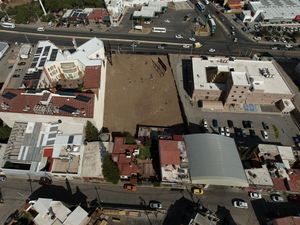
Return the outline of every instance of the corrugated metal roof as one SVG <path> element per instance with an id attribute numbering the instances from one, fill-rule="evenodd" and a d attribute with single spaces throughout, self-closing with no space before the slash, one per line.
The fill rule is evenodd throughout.
<path id="1" fill-rule="evenodd" d="M 234 140 L 231 138 L 215 134 L 192 134 L 190 135 L 185 135 L 184 137 L 187 149 L 188 155 L 190 175 L 192 183 L 207 184 L 216 185 L 235 186 L 239 186 L 244 187 L 249 186 L 237 149 Z"/>

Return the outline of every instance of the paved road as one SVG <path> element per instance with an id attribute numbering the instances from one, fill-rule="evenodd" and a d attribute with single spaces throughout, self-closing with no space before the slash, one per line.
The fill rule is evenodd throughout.
<path id="1" fill-rule="evenodd" d="M 210 37 L 203 38 L 200 42 L 203 44 L 203 48 L 193 49 L 186 49 L 181 46 L 184 44 L 192 44 L 191 41 L 184 39 L 178 39 L 162 34 L 137 35 L 133 34 L 122 34 L 90 32 L 78 32 L 61 30 L 55 29 L 43 32 L 38 32 L 32 28 L 22 28 L 24 27 L 11 30 L 2 28 L 0 29 L 1 37 L 1 41 L 6 41 L 11 43 L 16 42 L 28 42 L 35 44 L 40 40 L 50 40 L 58 45 L 71 46 L 73 37 L 76 37 L 77 43 L 80 44 L 86 41 L 86 39 L 97 36 L 96 37 L 103 39 L 105 43 L 110 42 L 111 47 L 114 51 L 118 51 L 118 45 L 126 43 L 129 44 L 128 47 L 122 48 L 122 52 L 128 53 L 133 51 L 129 43 L 133 41 L 141 42 L 140 47 L 142 48 L 137 47 L 133 52 L 148 53 L 158 53 L 197 54 L 230 55 L 235 56 L 248 56 L 254 53 L 263 52 L 268 52 L 276 56 L 296 56 L 300 54 L 299 51 L 277 51 L 270 50 L 270 46 L 262 44 L 247 41 L 247 40 L 240 41 L 238 48 L 234 42 L 230 39 L 220 40 L 220 38 L 215 39 Z M 168 47 L 164 49 L 157 49 L 157 45 L 161 43 L 168 43 Z M 217 49 L 215 53 L 210 53 L 207 51 L 211 48 Z"/>
<path id="2" fill-rule="evenodd" d="M 38 197 L 46 197 L 60 200 L 76 204 L 80 203 L 85 206 L 87 201 L 92 206 L 94 201 L 98 199 L 103 204 L 107 203 L 126 204 L 139 206 L 144 202 L 148 203 L 149 200 L 158 200 L 162 202 L 164 208 L 167 209 L 178 200 L 183 197 L 192 201 L 197 202 L 198 200 L 196 196 L 192 196 L 188 191 L 181 192 L 177 191 L 172 191 L 168 188 L 141 187 L 140 186 L 136 192 L 128 192 L 123 190 L 121 186 L 100 184 L 83 183 L 76 181 L 69 181 L 67 184 L 65 181 L 55 182 L 53 186 L 41 187 L 37 182 L 33 182 L 17 179 L 8 179 L 6 182 L 1 184 L 3 197 L 5 203 L 0 205 L 0 224 L 3 224 L 7 216 L 22 204 L 32 192 L 31 198 L 34 199 Z M 232 215 L 237 224 L 249 224 L 248 220 L 253 225 L 259 224 L 251 206 L 248 210 L 241 210 L 233 208 L 231 204 L 231 200 L 238 197 L 244 199 L 250 203 L 247 193 L 240 190 L 236 190 L 219 188 L 217 189 L 210 189 L 206 190 L 204 195 L 199 198 L 204 206 L 212 210 L 216 210 L 220 207 L 225 207 Z"/>

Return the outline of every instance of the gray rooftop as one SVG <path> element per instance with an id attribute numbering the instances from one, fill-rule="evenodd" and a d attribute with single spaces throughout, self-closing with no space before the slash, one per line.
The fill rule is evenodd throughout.
<path id="1" fill-rule="evenodd" d="M 197 184 L 204 184 L 219 185 L 230 186 L 247 187 L 248 183 L 240 158 L 234 141 L 232 138 L 219 135 L 215 134 L 193 134 L 189 135 L 185 135 L 184 138 L 188 154 L 189 165 L 190 175 L 192 183 Z"/>
<path id="2" fill-rule="evenodd" d="M 8 45 L 8 43 L 4 42 L 0 42 L 0 51 L 1 51 L 7 47 Z"/>

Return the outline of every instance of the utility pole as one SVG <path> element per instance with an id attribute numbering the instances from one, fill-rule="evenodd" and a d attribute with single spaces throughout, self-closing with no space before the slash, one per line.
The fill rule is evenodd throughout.
<path id="1" fill-rule="evenodd" d="M 45 16 L 47 15 L 46 11 L 42 2 L 42 0 L 39 0 L 39 3 L 42 9 Z"/>

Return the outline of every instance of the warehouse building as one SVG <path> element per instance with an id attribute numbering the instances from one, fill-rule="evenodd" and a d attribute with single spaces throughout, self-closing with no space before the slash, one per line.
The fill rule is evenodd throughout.
<path id="1" fill-rule="evenodd" d="M 244 187 L 249 186 L 239 155 L 234 139 L 220 135 L 214 134 L 191 134 L 184 136 L 185 143 L 188 155 L 190 179 L 192 184 L 214 185 Z"/>

